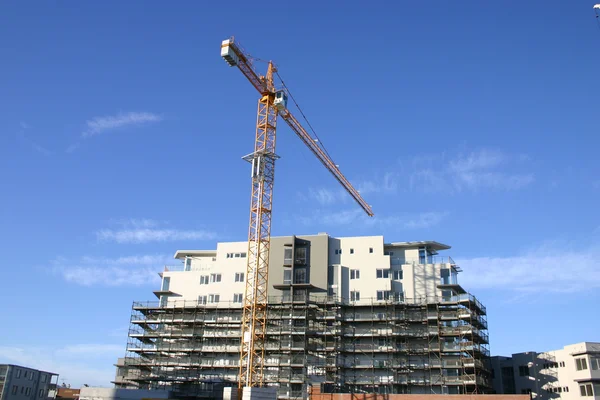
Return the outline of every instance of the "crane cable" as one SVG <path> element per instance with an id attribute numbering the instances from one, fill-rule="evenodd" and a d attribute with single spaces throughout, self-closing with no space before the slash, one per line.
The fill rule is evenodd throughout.
<path id="1" fill-rule="evenodd" d="M 303 112 L 299 105 L 296 101 L 291 92 L 277 71 L 275 73 L 281 82 L 283 86 L 287 92 L 304 119 L 318 142 L 318 145 L 333 162 L 332 158 L 327 151 L 321 140 Z"/>

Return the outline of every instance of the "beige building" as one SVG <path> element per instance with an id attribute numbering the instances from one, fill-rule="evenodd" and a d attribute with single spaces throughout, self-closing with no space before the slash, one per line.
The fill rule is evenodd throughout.
<path id="1" fill-rule="evenodd" d="M 531 394 L 532 398 L 543 400 L 556 399 L 570 400 L 581 399 L 600 400 L 600 343 L 584 342 L 566 346 L 562 349 L 542 353 L 528 352 L 514 354 L 510 357 L 495 356 L 490 359 L 493 372 L 493 388 L 496 393 L 507 394 Z"/>
<path id="2" fill-rule="evenodd" d="M 451 247 L 433 241 L 385 243 L 383 236 L 335 238 L 325 234 L 272 238 L 269 266 L 269 318 L 265 360 L 265 380 L 268 385 L 278 387 L 278 398 L 304 398 L 309 387 L 319 386 L 323 392 L 384 393 L 483 393 L 491 388 L 486 360 L 489 356 L 485 307 L 458 284 L 457 275 L 461 271 L 451 258 L 437 254 Z M 163 268 L 161 288 L 155 292 L 158 302 L 134 302 L 127 351 L 120 375 L 141 388 L 165 389 L 187 395 L 218 395 L 224 386 L 235 385 L 238 371 L 241 308 L 246 276 L 247 242 L 218 243 L 216 250 L 179 250 L 174 256 L 182 264 Z"/>

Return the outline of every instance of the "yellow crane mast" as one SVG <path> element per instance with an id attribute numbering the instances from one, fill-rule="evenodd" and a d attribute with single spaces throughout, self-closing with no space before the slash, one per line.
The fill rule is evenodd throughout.
<path id="1" fill-rule="evenodd" d="M 241 326 L 240 362 L 238 388 L 264 386 L 264 360 L 267 312 L 268 271 L 275 162 L 278 157 L 275 152 L 277 118 L 279 114 L 283 119 L 369 216 L 373 216 L 372 210 L 331 159 L 322 145 L 309 134 L 287 108 L 287 95 L 285 90 L 276 90 L 273 75 L 278 73 L 275 65 L 269 61 L 266 75 L 261 76 L 254 69 L 251 56 L 243 50 L 239 44 L 231 38 L 221 43 L 221 55 L 230 66 L 237 66 L 259 93 L 256 133 L 254 151 L 243 158 L 251 163 L 252 190 L 248 239 L 247 269 Z"/>

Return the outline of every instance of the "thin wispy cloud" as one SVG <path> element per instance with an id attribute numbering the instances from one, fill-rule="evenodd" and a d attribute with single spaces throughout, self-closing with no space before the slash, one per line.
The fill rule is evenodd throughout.
<path id="1" fill-rule="evenodd" d="M 96 234 L 98 240 L 103 241 L 111 241 L 119 243 L 140 243 L 157 242 L 178 241 L 205 240 L 215 239 L 216 233 L 204 230 L 186 230 L 164 229 L 152 229 L 146 228 L 144 229 L 114 230 L 110 229 L 99 230 Z"/>
<path id="2" fill-rule="evenodd" d="M 145 125 L 162 121 L 163 117 L 157 114 L 149 112 L 128 112 L 124 113 L 120 113 L 115 115 L 95 117 L 85 122 L 86 127 L 80 135 L 81 140 L 85 140 L 90 138 L 107 132 L 126 129 L 128 127 Z M 71 154 L 81 147 L 81 141 L 78 141 L 66 147 L 65 152 Z"/>
<path id="3" fill-rule="evenodd" d="M 25 143 L 32 149 L 36 152 L 42 154 L 46 156 L 52 155 L 54 153 L 52 151 L 41 145 L 32 139 L 27 135 L 26 135 L 25 131 L 31 129 L 30 125 L 24 122 L 20 122 L 20 126 L 21 130 L 17 133 L 18 138 Z"/>
<path id="4" fill-rule="evenodd" d="M 600 258 L 600 242 L 585 247 L 570 245 L 563 242 L 558 242 L 541 245 L 514 256 L 498 257 L 481 257 L 461 259 L 456 260 L 463 270 L 460 279 L 462 285 L 471 289 L 497 289 L 505 291 L 524 293 L 556 292 L 563 293 L 586 292 L 600 289 L 600 271 L 597 265 Z"/>
<path id="5" fill-rule="evenodd" d="M 173 262 L 173 258 L 166 255 L 134 255 L 115 258 L 92 257 L 86 256 L 76 259 L 70 259 L 62 257 L 58 257 L 51 262 L 53 272 L 59 275 L 68 282 L 84 286 L 131 286 L 154 285 L 160 281 L 157 273 L 161 271 L 163 266 Z"/>
<path id="6" fill-rule="evenodd" d="M 440 224 L 449 213 L 434 211 L 411 214 L 387 215 L 377 215 L 373 217 L 368 217 L 363 210 L 356 208 L 351 209 L 332 211 L 318 210 L 314 212 L 309 216 L 303 216 L 296 218 L 300 223 L 306 226 L 329 226 L 333 227 L 338 226 L 353 225 L 359 227 L 361 226 L 382 228 L 392 226 L 404 229 L 426 229 Z"/>
<path id="7" fill-rule="evenodd" d="M 109 131 L 114 130 L 128 126 L 136 125 L 140 125 L 153 122 L 158 122 L 162 120 L 161 116 L 148 112 L 128 112 L 126 113 L 122 113 L 112 116 L 94 117 L 93 119 L 86 121 L 87 128 L 81 135 L 84 139 L 93 136 Z"/>
<path id="8" fill-rule="evenodd" d="M 114 369 L 112 365 L 116 359 L 125 353 L 125 344 L 75 344 L 62 347 L 51 346 L 47 347 L 36 347 L 24 342 L 22 345 L 12 346 L 0 346 L 0 362 L 22 365 L 46 371 L 58 373 L 65 382 L 75 387 L 79 387 L 86 383 L 91 386 L 112 387 L 110 382 L 114 377 Z"/>
<path id="9" fill-rule="evenodd" d="M 416 191 L 420 190 L 432 192 L 439 192 L 456 193 L 466 191 L 477 191 L 486 189 L 504 191 L 518 190 L 531 184 L 534 180 L 534 173 L 516 170 L 529 160 L 526 155 L 510 156 L 498 150 L 483 149 L 450 156 L 445 154 L 414 157 L 410 166 L 410 188 Z"/>
<path id="10" fill-rule="evenodd" d="M 357 190 L 363 195 L 375 193 L 395 193 L 398 191 L 399 183 L 400 178 L 398 172 L 386 172 L 369 180 L 365 180 L 361 181 L 356 184 Z"/>
<path id="11" fill-rule="evenodd" d="M 139 244 L 153 242 L 187 241 L 200 240 L 211 240 L 217 237 L 216 233 L 208 230 L 181 230 L 168 227 L 161 227 L 165 223 L 149 219 L 126 219 L 112 221 L 122 226 L 117 229 L 101 229 L 96 232 L 96 237 L 98 241 L 109 242 L 114 242 L 122 244 L 129 243 Z"/>

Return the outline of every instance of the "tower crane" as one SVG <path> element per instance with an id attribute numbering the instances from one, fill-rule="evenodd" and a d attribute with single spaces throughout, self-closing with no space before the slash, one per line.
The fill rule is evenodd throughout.
<path id="1" fill-rule="evenodd" d="M 279 157 L 275 154 L 277 120 L 279 115 L 283 119 L 300 139 L 369 216 L 373 216 L 373 211 L 359 193 L 345 177 L 330 157 L 322 144 L 311 136 L 289 110 L 287 104 L 289 91 L 281 79 L 273 62 L 269 61 L 266 74 L 262 76 L 257 73 L 253 64 L 254 59 L 232 38 L 222 41 L 221 48 L 221 56 L 232 67 L 237 67 L 260 94 L 257 119 L 254 151 L 243 158 L 251 164 L 252 191 L 250 210 L 246 283 L 242 308 L 240 362 L 238 387 L 240 391 L 245 387 L 264 386 L 264 365 L 267 307 L 268 264 L 269 260 L 275 162 Z M 283 90 L 277 90 L 274 83 L 274 74 L 278 76 L 283 85 Z"/>

